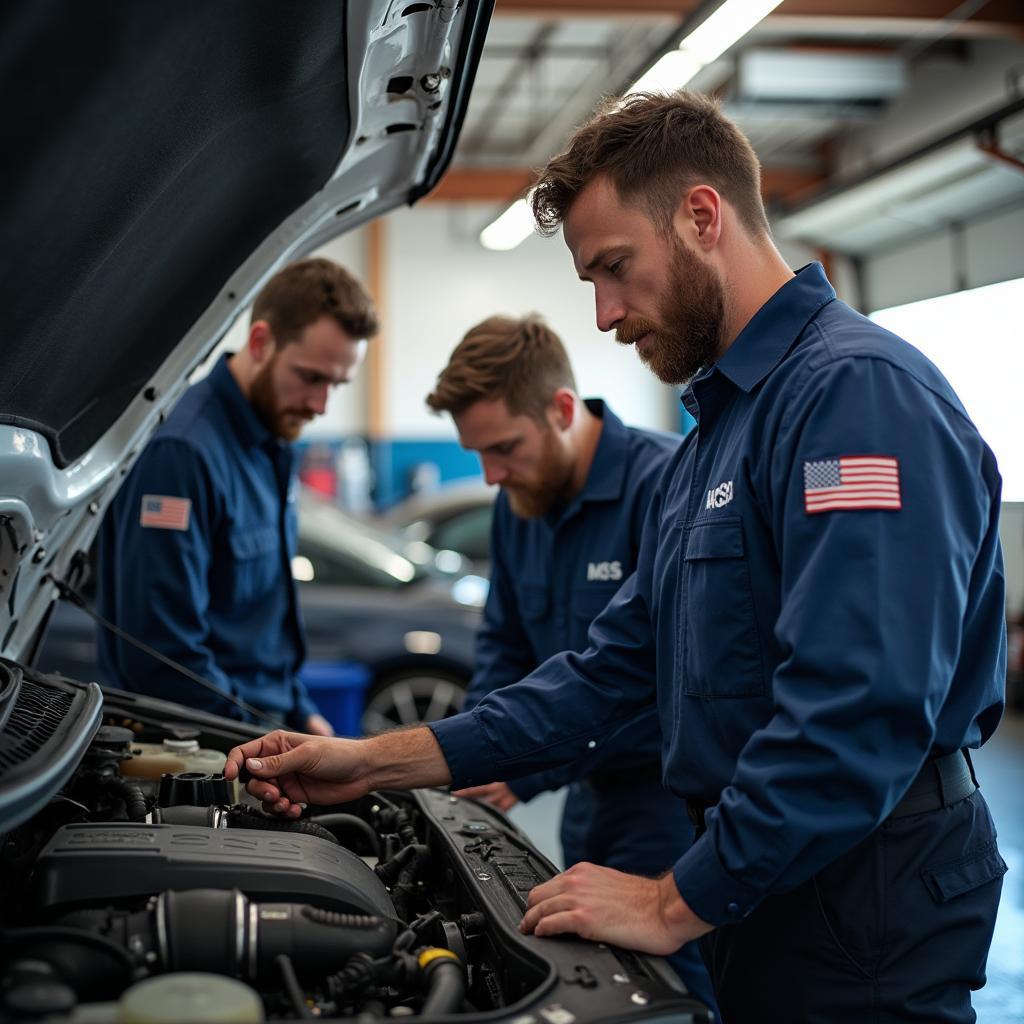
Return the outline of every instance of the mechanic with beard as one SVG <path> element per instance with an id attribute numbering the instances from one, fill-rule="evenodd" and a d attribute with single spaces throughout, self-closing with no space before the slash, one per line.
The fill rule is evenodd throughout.
<path id="1" fill-rule="evenodd" d="M 544 169 L 531 199 L 542 230 L 562 226 L 578 275 L 594 285 L 598 326 L 635 345 L 643 361 L 665 382 L 689 382 L 683 399 L 698 421 L 655 493 L 635 573 L 591 626 L 587 652 L 558 654 L 522 681 L 490 694 L 470 712 L 424 728 L 363 741 L 328 740 L 274 733 L 231 752 L 228 773 L 249 757 L 250 789 L 280 814 L 296 815 L 295 800 L 332 802 L 375 788 L 505 780 L 578 757 L 656 694 L 662 723 L 666 785 L 687 800 L 699 835 L 670 873 L 655 881 L 584 863 L 533 889 L 521 928 L 538 936 L 570 932 L 660 954 L 698 936 L 725 1022 L 974 1022 L 970 991 L 982 985 L 1004 871 L 990 813 L 975 783 L 968 753 L 991 737 L 1003 710 L 1006 663 L 1005 591 L 999 540 L 1000 479 L 994 458 L 947 382 L 919 351 L 839 302 L 818 263 L 791 273 L 771 241 L 761 200 L 758 161 L 745 137 L 706 96 L 634 95 L 601 110 Z"/>
<path id="2" fill-rule="evenodd" d="M 287 267 L 270 280 L 254 302 L 246 347 L 218 362 L 209 376 L 189 389 L 141 455 L 104 520 L 99 551 L 98 603 L 101 615 L 236 698 L 276 716 L 294 728 L 322 735 L 333 735 L 297 675 L 306 651 L 290 564 L 297 547 L 293 442 L 305 424 L 325 411 L 330 389 L 353 379 L 378 322 L 373 303 L 359 282 L 341 267 L 326 259 L 309 259 Z M 109 684 L 238 719 L 244 712 L 109 632 L 98 631 L 100 669 Z"/>
<path id="3" fill-rule="evenodd" d="M 483 623 L 477 637 L 474 674 L 463 709 L 468 711 L 490 692 L 522 679 L 554 653 L 585 650 L 589 625 L 635 568 L 646 511 L 659 477 L 680 443 L 679 436 L 628 428 L 601 399 L 580 399 L 567 353 L 557 335 L 536 316 L 517 319 L 495 315 L 472 328 L 457 346 L 426 402 L 433 411 L 451 413 L 463 448 L 479 452 L 486 482 L 499 485 L 492 528 L 490 585 Z M 561 825 L 564 864 L 587 861 L 639 874 L 655 875 L 671 866 L 691 844 L 694 835 L 683 802 L 666 791 L 661 782 L 661 730 L 653 705 L 594 758 L 584 780 L 573 765 L 461 792 L 507 810 L 517 802 L 570 784 Z M 689 990 L 707 1002 L 712 988 L 695 944 L 687 944 L 671 960 Z"/>

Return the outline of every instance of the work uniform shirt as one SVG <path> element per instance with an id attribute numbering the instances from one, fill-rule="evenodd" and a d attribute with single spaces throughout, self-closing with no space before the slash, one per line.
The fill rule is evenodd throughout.
<path id="1" fill-rule="evenodd" d="M 301 727 L 316 709 L 296 676 L 304 656 L 304 643 L 290 561 L 296 550 L 297 538 L 292 447 L 270 434 L 238 387 L 224 357 L 208 377 L 188 390 L 139 458 L 106 517 L 101 535 L 98 602 L 101 613 L 115 624 L 237 698 Z M 237 708 L 145 653 L 100 629 L 98 635 L 100 668 L 109 684 L 236 718 L 246 717 Z"/>
<path id="2" fill-rule="evenodd" d="M 475 670 L 463 709 L 470 710 L 490 691 L 517 681 L 557 652 L 585 650 L 589 626 L 635 568 L 646 511 L 661 473 L 680 443 L 680 436 L 627 428 L 602 400 L 589 399 L 585 405 L 603 422 L 599 441 L 583 490 L 567 504 L 556 508 L 540 519 L 515 516 L 503 491 L 497 498 L 492 528 L 490 588 L 482 626 L 477 638 Z M 656 707 L 650 706 L 588 766 L 591 771 L 623 773 L 650 768 L 655 779 L 660 772 L 661 739 Z M 578 776 L 572 765 L 513 781 L 511 789 L 526 801 L 541 791 L 559 788 Z"/>
<path id="3" fill-rule="evenodd" d="M 665 785 L 685 798 L 714 805 L 705 816 L 707 830 L 675 865 L 675 883 L 694 912 L 714 926 L 742 919 L 766 896 L 796 887 L 869 834 L 887 817 L 928 757 L 982 744 L 1001 715 L 1005 677 L 1004 583 L 998 533 L 1000 481 L 996 463 L 947 382 L 919 351 L 838 302 L 819 265 L 811 264 L 786 284 L 759 310 L 716 365 L 698 375 L 684 399 L 699 423 L 664 476 L 652 505 L 636 572 L 593 624 L 586 653 L 558 655 L 518 685 L 488 695 L 472 712 L 432 725 L 458 787 L 510 777 L 579 756 L 656 693 L 664 738 Z"/>

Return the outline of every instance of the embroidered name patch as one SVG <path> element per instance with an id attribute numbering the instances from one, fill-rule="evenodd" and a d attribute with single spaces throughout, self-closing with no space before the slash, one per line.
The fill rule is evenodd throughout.
<path id="1" fill-rule="evenodd" d="M 190 517 L 191 501 L 186 498 L 156 495 L 144 495 L 141 502 L 140 525 L 144 527 L 184 531 L 188 529 Z"/>
<path id="2" fill-rule="evenodd" d="M 841 456 L 834 458 L 804 462 L 804 487 L 805 511 L 810 514 L 841 510 L 867 510 L 871 509 L 898 510 L 902 508 L 898 460 L 894 457 L 877 455 L 865 456 Z"/>

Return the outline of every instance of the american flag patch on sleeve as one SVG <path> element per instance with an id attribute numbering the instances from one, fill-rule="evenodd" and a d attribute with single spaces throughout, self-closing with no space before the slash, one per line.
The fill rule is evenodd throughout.
<path id="1" fill-rule="evenodd" d="M 899 462 L 895 457 L 876 455 L 838 456 L 839 457 L 804 462 L 804 488 L 805 512 L 812 514 L 840 510 L 901 510 Z"/>
<path id="2" fill-rule="evenodd" d="M 188 529 L 191 505 L 190 499 L 178 497 L 155 495 L 143 495 L 141 504 L 140 525 L 144 527 L 184 531 Z"/>

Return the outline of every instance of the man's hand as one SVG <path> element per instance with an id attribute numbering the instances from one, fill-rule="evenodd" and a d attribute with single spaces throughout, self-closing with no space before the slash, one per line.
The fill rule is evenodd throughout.
<path id="1" fill-rule="evenodd" d="M 507 784 L 502 781 L 489 784 L 467 788 L 453 792 L 456 796 L 474 799 L 487 803 L 501 811 L 506 812 L 519 802 L 519 799 Z"/>
<path id="2" fill-rule="evenodd" d="M 586 863 L 580 863 L 530 891 L 527 910 L 519 930 L 540 936 L 573 933 L 587 939 L 607 942 L 629 949 L 657 955 L 668 955 L 687 942 L 712 930 L 712 926 L 695 915 L 682 898 L 670 873 L 659 879 L 649 879 Z"/>
<path id="3" fill-rule="evenodd" d="M 305 725 L 305 729 L 308 734 L 319 736 L 332 737 L 336 734 L 330 722 L 320 714 L 311 714 L 307 719 Z"/>
<path id="4" fill-rule="evenodd" d="M 299 817 L 303 804 L 334 804 L 354 800 L 377 788 L 408 788 L 448 784 L 452 780 L 446 761 L 431 731 L 423 726 L 362 740 L 351 740 L 276 731 L 236 747 L 229 752 L 223 775 L 229 780 L 236 779 L 243 764 L 253 777 L 246 785 L 248 791 L 262 801 L 265 810 L 292 818 Z"/>

